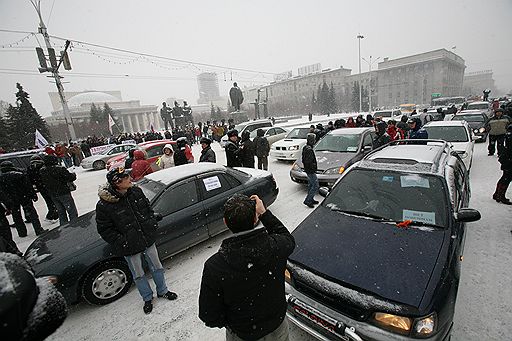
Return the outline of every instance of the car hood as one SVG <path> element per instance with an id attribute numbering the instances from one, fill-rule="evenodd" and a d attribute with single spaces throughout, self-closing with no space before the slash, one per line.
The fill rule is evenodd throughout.
<path id="1" fill-rule="evenodd" d="M 450 142 L 450 143 L 455 151 L 460 152 L 465 152 L 471 149 L 469 147 L 471 143 L 469 142 Z"/>
<path id="2" fill-rule="evenodd" d="M 277 141 L 272 145 L 274 146 L 285 147 L 297 145 L 305 144 L 308 141 L 305 139 L 283 139 L 278 141 Z"/>
<path id="3" fill-rule="evenodd" d="M 324 171 L 331 168 L 345 166 L 347 162 L 351 160 L 357 154 L 353 152 L 339 152 L 319 151 L 315 151 L 315 154 L 317 162 L 317 167 L 319 171 Z M 299 157 L 297 163 L 302 169 L 303 167 L 301 157 Z"/>
<path id="4" fill-rule="evenodd" d="M 296 248 L 289 260 L 302 266 L 311 271 L 346 287 L 373 294 L 385 299 L 415 307 L 419 307 L 433 270 L 436 266 L 439 253 L 443 244 L 445 231 L 427 228 L 415 228 L 401 229 L 390 223 L 385 223 L 332 211 L 328 207 L 320 206 L 292 232 L 296 242 Z"/>
<path id="5" fill-rule="evenodd" d="M 81 216 L 71 223 L 53 229 L 38 237 L 28 248 L 23 257 L 31 264 L 36 274 L 65 259 L 70 259 L 73 254 L 82 252 L 94 244 L 104 243 L 97 231 L 95 217 L 95 210 Z"/>
<path id="6" fill-rule="evenodd" d="M 484 123 L 482 122 L 467 122 L 472 129 L 480 129 L 478 128 L 484 127 Z"/>

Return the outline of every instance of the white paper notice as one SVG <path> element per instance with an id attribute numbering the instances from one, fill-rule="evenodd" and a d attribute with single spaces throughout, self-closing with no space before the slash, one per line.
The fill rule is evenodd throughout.
<path id="1" fill-rule="evenodd" d="M 411 220 L 430 224 L 435 224 L 435 212 L 427 212 L 417 211 L 407 210 L 403 210 L 403 221 L 407 220 Z"/>
<path id="2" fill-rule="evenodd" d="M 207 191 L 210 191 L 219 188 L 221 188 L 221 184 L 217 175 L 212 177 L 203 179 L 203 182 Z"/>
<path id="3" fill-rule="evenodd" d="M 430 188 L 429 184 L 429 180 L 418 175 L 408 175 L 406 176 L 400 176 L 401 183 L 401 187 L 417 187 Z"/>

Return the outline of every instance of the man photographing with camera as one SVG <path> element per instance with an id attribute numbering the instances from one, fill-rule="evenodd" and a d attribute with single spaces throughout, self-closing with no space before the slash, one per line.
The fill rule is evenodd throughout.
<path id="1" fill-rule="evenodd" d="M 199 317 L 209 327 L 226 327 L 226 340 L 289 340 L 284 284 L 284 273 L 287 259 L 295 247 L 295 240 L 279 219 L 266 209 L 260 198 L 256 194 L 250 197 L 240 194 L 235 194 L 224 204 L 224 222 L 234 235 L 223 241 L 218 252 L 211 256 L 204 264 L 199 301 Z M 259 220 L 263 223 L 263 227 L 255 227 Z"/>

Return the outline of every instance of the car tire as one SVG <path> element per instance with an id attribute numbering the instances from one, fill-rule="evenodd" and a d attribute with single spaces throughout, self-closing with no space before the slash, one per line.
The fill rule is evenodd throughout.
<path id="1" fill-rule="evenodd" d="M 105 165 L 106 166 L 104 161 L 100 160 L 93 162 L 93 169 L 98 170 L 105 169 Z"/>
<path id="2" fill-rule="evenodd" d="M 82 290 L 82 296 L 86 302 L 92 305 L 105 305 L 115 301 L 127 293 L 133 281 L 132 275 L 127 263 L 121 260 L 109 260 L 95 267 L 88 272 L 84 278 L 81 288 Z"/>

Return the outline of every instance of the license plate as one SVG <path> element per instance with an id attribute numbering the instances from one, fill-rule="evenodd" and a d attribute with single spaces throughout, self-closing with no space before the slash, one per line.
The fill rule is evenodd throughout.
<path id="1" fill-rule="evenodd" d="M 291 309 L 298 315 L 310 321 L 316 325 L 329 332 L 335 335 L 342 340 L 351 341 L 348 337 L 344 335 L 345 326 L 344 323 L 338 321 L 309 306 L 302 302 L 297 299 L 294 299 L 290 302 L 289 302 Z"/>

